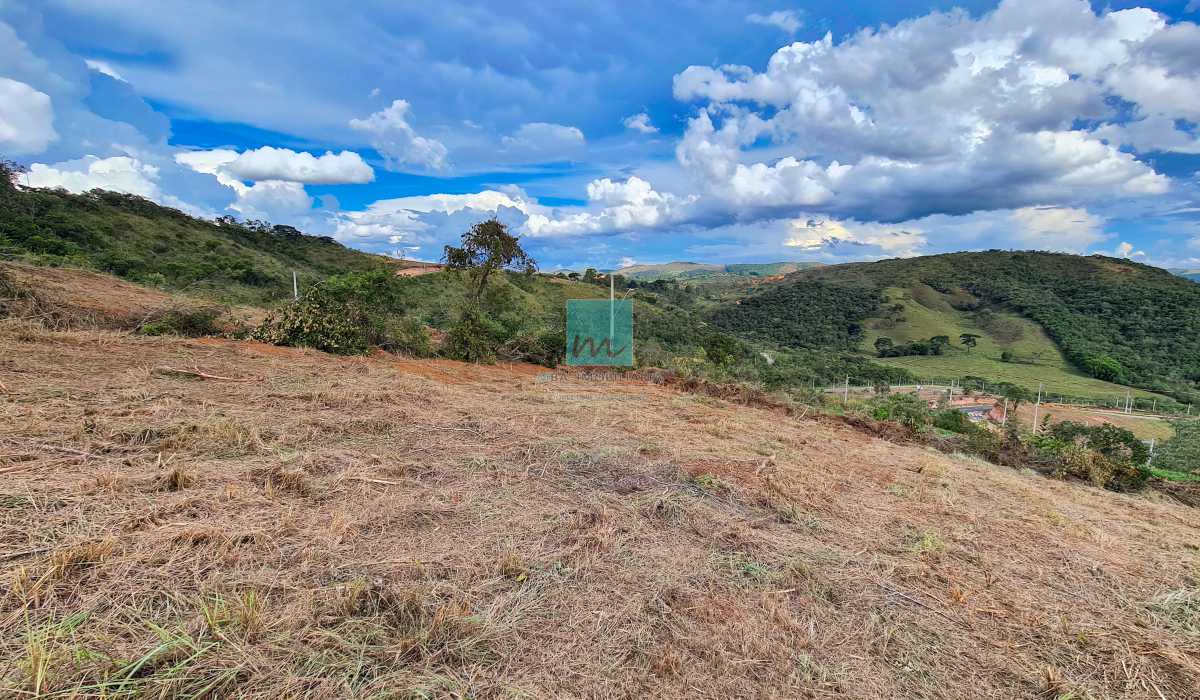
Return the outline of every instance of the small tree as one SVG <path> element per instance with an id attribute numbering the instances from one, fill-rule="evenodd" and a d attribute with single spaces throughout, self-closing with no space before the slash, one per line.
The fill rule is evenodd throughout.
<path id="1" fill-rule="evenodd" d="M 950 346 L 950 336 L 942 335 L 930 337 L 930 342 L 932 353 L 935 355 L 943 355 L 946 347 Z"/>
<path id="2" fill-rule="evenodd" d="M 966 347 L 969 355 L 971 349 L 977 346 L 977 341 L 981 336 L 969 333 L 962 333 L 959 338 L 961 344 Z"/>
<path id="3" fill-rule="evenodd" d="M 1014 412 L 1022 402 L 1029 402 L 1034 400 L 1034 395 L 1027 388 L 1009 383 L 1003 383 L 997 387 L 997 393 L 1011 402 L 1011 408 Z"/>
<path id="4" fill-rule="evenodd" d="M 890 350 L 894 347 L 894 341 L 890 338 L 885 336 L 881 336 L 874 342 L 874 346 L 880 357 L 884 357 L 886 352 Z"/>
<path id="5" fill-rule="evenodd" d="M 1116 359 L 1106 355 L 1101 355 L 1088 358 L 1084 363 L 1085 367 L 1089 374 L 1099 379 L 1112 382 L 1120 382 L 1124 381 L 1125 369 Z"/>
<path id="6" fill-rule="evenodd" d="M 504 224 L 493 218 L 473 225 L 469 231 L 463 234 L 460 247 L 444 246 L 444 259 L 448 269 L 469 271 L 473 279 L 472 295 L 476 300 L 482 295 L 491 274 L 499 270 L 510 269 L 522 271 L 529 275 L 536 271 L 536 263 L 520 246 L 518 236 L 512 235 Z"/>

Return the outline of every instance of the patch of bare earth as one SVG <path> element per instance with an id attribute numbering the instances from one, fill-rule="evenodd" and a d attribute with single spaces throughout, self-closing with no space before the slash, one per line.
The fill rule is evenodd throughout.
<path id="1" fill-rule="evenodd" d="M 119 329 L 133 329 L 168 312 L 194 310 L 211 304 L 180 294 L 173 294 L 131 283 L 106 274 L 72 268 L 52 268 L 0 261 L 0 317 L 8 315 L 37 320 L 47 326 L 63 329 L 96 328 Z M 251 324 L 260 322 L 266 315 L 262 309 L 241 306 L 224 310 L 219 320 L 222 324 L 230 325 L 236 322 Z"/>
<path id="2" fill-rule="evenodd" d="M 1200 696 L 1200 517 L 1193 509 L 1147 496 L 1114 494 L 877 439 L 832 422 L 800 420 L 644 383 L 506 367 L 327 355 L 244 343 L 135 337 L 105 332 L 52 332 L 9 321 L 0 328 L 0 695 L 7 697 L 572 697 L 1183 698 Z"/>

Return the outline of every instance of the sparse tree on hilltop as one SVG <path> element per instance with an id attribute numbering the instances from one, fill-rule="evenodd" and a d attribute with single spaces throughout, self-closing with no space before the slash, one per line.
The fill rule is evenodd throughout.
<path id="1" fill-rule="evenodd" d="M 484 292 L 489 276 L 495 271 L 507 269 L 516 270 L 531 274 L 537 271 L 536 263 L 520 246 L 519 237 L 509 233 L 507 227 L 496 219 L 492 218 L 475 225 L 461 237 L 461 247 L 444 246 L 444 259 L 448 269 L 468 271 L 472 275 L 474 286 L 473 295 L 476 299 Z"/>

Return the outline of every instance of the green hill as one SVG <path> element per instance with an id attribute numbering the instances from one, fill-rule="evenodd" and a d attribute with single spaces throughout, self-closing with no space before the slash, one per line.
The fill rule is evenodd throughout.
<path id="1" fill-rule="evenodd" d="M 398 265 L 394 260 L 346 248 L 331 238 L 305 235 L 290 226 L 271 226 L 263 222 L 205 221 L 135 196 L 97 190 L 80 195 L 48 190 L 17 190 L 0 185 L 0 257 L 44 265 L 69 266 L 106 272 L 144 285 L 192 292 L 232 302 L 263 303 L 291 296 L 293 270 L 304 284 L 341 272 L 364 271 Z"/>
<path id="2" fill-rule="evenodd" d="M 1121 390 L 1114 382 L 1172 394 L 1181 399 L 1193 399 L 1200 384 L 1200 287 L 1161 269 L 1119 259 L 1047 253 L 987 251 L 832 266 L 802 271 L 748 293 L 746 298 L 718 306 L 711 315 L 715 324 L 724 329 L 793 347 L 851 349 L 875 355 L 874 341 L 884 335 L 899 344 L 947 335 L 953 342 L 941 355 L 907 355 L 877 361 L 927 375 L 1005 377 L 1035 384 L 1050 378 L 1088 395 L 1110 395 Z M 957 341 L 963 332 L 981 336 L 970 354 Z"/>
<path id="3" fill-rule="evenodd" d="M 787 262 L 736 264 L 723 265 L 688 262 L 669 262 L 671 263 L 635 265 L 616 270 L 615 273 L 636 281 L 673 280 L 701 281 L 715 279 L 767 277 L 788 274 L 820 265 L 820 263 L 804 262 Z"/>

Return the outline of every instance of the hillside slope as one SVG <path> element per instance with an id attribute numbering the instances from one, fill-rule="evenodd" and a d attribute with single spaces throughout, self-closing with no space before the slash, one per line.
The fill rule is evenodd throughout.
<path id="1" fill-rule="evenodd" d="M 66 265 L 106 272 L 142 284 L 206 295 L 228 301 L 262 303 L 291 297 L 293 271 L 308 285 L 331 274 L 377 269 L 398 264 L 390 259 L 346 248 L 329 237 L 306 236 L 294 228 L 253 222 L 213 222 L 195 218 L 134 196 L 96 190 L 83 196 L 48 190 L 16 190 L 0 185 L 0 257 L 52 265 Z"/>
<path id="2" fill-rule="evenodd" d="M 1095 376 L 1187 398 L 1196 395 L 1200 377 L 1200 286 L 1160 269 L 1124 260 L 1047 253 L 988 251 L 833 266 L 797 272 L 778 283 L 765 285 L 737 303 L 724 304 L 713 313 L 714 322 L 730 331 L 762 334 L 784 344 L 853 347 L 872 353 L 866 341 L 885 334 L 920 337 L 927 332 L 951 336 L 967 322 L 990 342 L 1011 330 L 1014 315 L 1036 323 L 1052 341 L 1070 367 Z M 1033 352 L 1014 348 L 1014 359 L 1029 359 Z M 1041 359 L 1053 358 L 1043 342 Z M 1005 342 L 993 342 L 990 349 L 1004 349 Z M 932 316 L 938 317 L 929 327 L 919 327 Z"/>
<path id="3" fill-rule="evenodd" d="M 639 282 L 659 280 L 702 281 L 716 279 L 756 278 L 787 274 L 821 265 L 820 263 L 802 262 L 755 263 L 735 264 L 708 264 L 689 262 L 670 262 L 672 263 L 635 265 L 618 269 L 614 273 Z"/>
<path id="4" fill-rule="evenodd" d="M 486 367 L 385 357 L 349 358 L 234 341 L 144 338 L 101 332 L 52 333 L 0 322 L 0 551 L 0 656 L 0 694 L 13 697 L 97 687 L 96 695 L 295 697 L 959 697 L 1192 697 L 1200 682 L 1200 653 L 1192 624 L 1200 515 L 1176 503 L 1111 493 L 879 440 L 838 423 L 796 419 L 648 384 L 518 365 Z M 197 371 L 225 379 L 201 379 L 164 368 Z"/>

